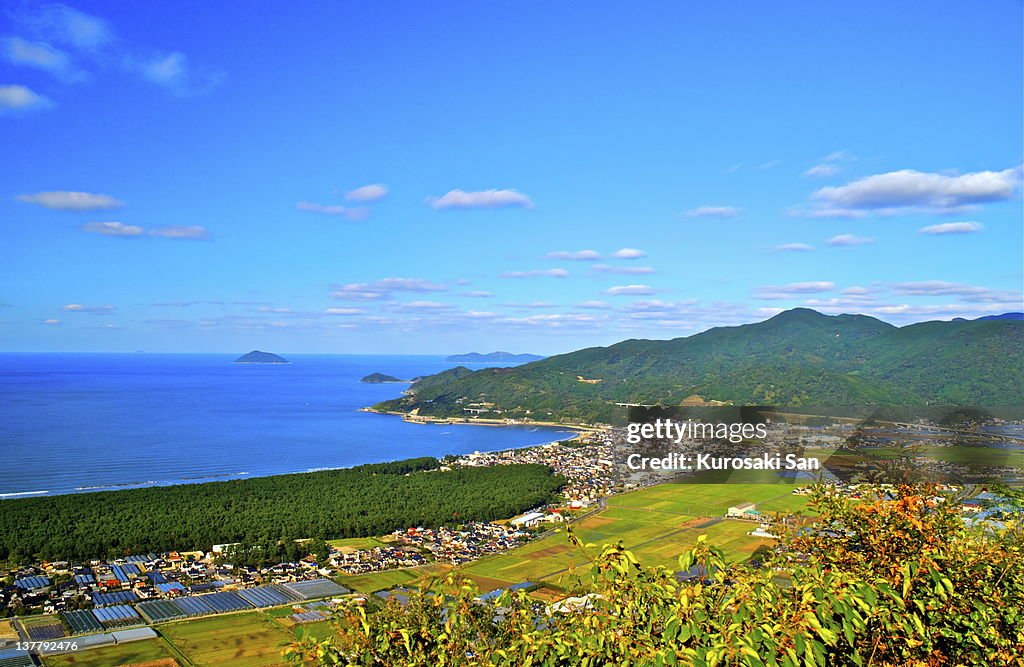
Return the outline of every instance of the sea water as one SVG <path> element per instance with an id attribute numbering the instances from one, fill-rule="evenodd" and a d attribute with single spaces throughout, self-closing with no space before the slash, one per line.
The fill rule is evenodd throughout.
<path id="1" fill-rule="evenodd" d="M 0 354 L 0 498 L 217 480 L 300 472 L 419 457 L 508 449 L 556 441 L 572 434 L 564 429 L 537 427 L 501 427 L 406 423 L 396 416 L 359 412 L 360 408 L 400 395 L 406 384 L 362 384 L 359 379 L 375 371 L 403 379 L 434 373 L 459 365 L 429 356 L 287 355 L 290 364 L 234 364 L 235 354 L 139 354 Z"/>

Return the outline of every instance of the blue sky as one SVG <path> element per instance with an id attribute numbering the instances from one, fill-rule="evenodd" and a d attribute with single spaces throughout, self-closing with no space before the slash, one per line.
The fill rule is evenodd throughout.
<path id="1" fill-rule="evenodd" d="M 757 321 L 792 306 L 870 314 L 897 324 L 1021 310 L 1024 265 L 1022 227 L 1022 10 L 1019 1 L 894 6 L 890 3 L 333 2 L 275 3 L 7 3 L 0 17 L 0 217 L 0 351 L 224 351 L 445 353 L 502 349 L 550 354 L 630 338 L 672 338 L 715 326 Z"/>

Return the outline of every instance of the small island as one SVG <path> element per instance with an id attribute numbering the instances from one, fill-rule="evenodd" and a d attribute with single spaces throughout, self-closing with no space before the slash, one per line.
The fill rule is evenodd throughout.
<path id="1" fill-rule="evenodd" d="M 287 364 L 291 362 L 278 355 L 271 353 L 255 350 L 243 355 L 234 361 L 234 363 L 247 364 Z"/>
<path id="2" fill-rule="evenodd" d="M 497 362 L 521 362 L 523 363 L 536 361 L 546 358 L 542 356 L 531 354 L 514 354 L 502 351 L 495 351 L 495 352 L 484 354 L 473 352 L 472 353 L 451 355 L 446 358 L 446 362 L 461 362 L 474 363 Z"/>
<path id="3" fill-rule="evenodd" d="M 360 381 L 364 383 L 405 383 L 409 381 L 403 380 L 392 376 L 380 373 L 373 373 L 362 378 Z"/>

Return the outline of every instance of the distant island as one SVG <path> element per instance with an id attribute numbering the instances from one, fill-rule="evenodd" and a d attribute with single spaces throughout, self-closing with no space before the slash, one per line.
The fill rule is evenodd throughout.
<path id="1" fill-rule="evenodd" d="M 364 383 L 405 383 L 409 381 L 397 378 L 393 376 L 380 373 L 373 373 L 362 378 L 360 381 Z"/>
<path id="2" fill-rule="evenodd" d="M 520 362 L 524 363 L 542 360 L 543 356 L 531 354 L 516 354 L 500 351 L 484 354 L 474 352 L 472 353 L 451 355 L 446 358 L 446 362 L 461 362 L 470 363 L 493 362 Z"/>
<path id="3" fill-rule="evenodd" d="M 236 359 L 234 363 L 255 364 L 287 364 L 291 362 L 278 355 L 271 353 L 254 350 Z"/>

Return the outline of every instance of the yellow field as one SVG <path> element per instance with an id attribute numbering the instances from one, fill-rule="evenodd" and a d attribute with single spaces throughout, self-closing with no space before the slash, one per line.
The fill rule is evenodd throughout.
<path id="1" fill-rule="evenodd" d="M 17 641 L 19 637 L 13 626 L 12 622 L 9 620 L 0 620 L 0 641 L 5 640 L 10 640 Z"/>

